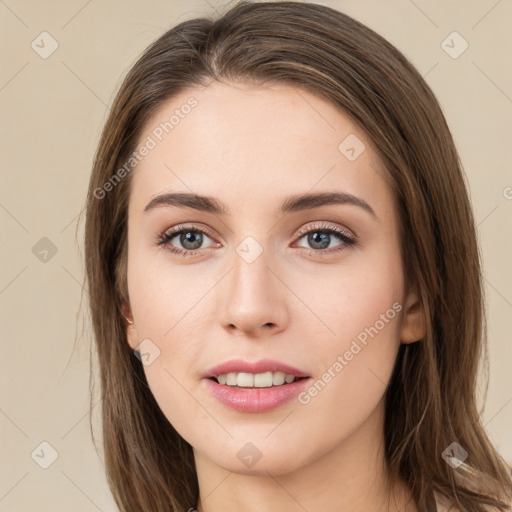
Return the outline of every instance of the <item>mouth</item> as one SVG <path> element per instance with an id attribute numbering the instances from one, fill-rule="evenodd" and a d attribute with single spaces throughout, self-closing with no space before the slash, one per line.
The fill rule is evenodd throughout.
<path id="1" fill-rule="evenodd" d="M 298 369 L 280 362 L 271 360 L 262 360 L 255 362 L 247 362 L 239 359 L 225 362 L 211 369 L 202 376 L 208 390 L 216 399 L 224 405 L 239 412 L 250 413 L 261 413 L 270 411 L 283 405 L 291 400 L 303 390 L 311 380 L 310 376 Z"/>

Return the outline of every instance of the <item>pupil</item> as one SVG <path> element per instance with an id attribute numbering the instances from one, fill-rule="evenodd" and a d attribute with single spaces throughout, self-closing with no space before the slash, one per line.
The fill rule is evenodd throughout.
<path id="1" fill-rule="evenodd" d="M 195 232 L 188 232 L 183 234 L 182 234 L 180 238 L 180 242 L 185 249 L 190 250 L 198 249 L 201 245 L 202 241 L 202 234 Z M 191 244 L 192 246 L 188 245 Z"/>
<path id="2" fill-rule="evenodd" d="M 326 233 L 313 232 L 308 235 L 308 242 L 313 245 L 314 249 L 322 249 L 328 247 L 329 243 L 329 239 L 330 235 Z M 315 247 L 316 243 L 320 243 L 321 247 Z M 321 240 L 323 237 L 323 241 Z"/>

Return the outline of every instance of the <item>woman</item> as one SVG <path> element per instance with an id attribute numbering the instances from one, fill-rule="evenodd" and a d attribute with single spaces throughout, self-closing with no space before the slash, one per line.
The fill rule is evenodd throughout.
<path id="1" fill-rule="evenodd" d="M 485 344 L 482 280 L 473 217 L 460 163 L 446 121 L 428 85 L 400 52 L 372 30 L 332 8 L 304 2 L 238 3 L 217 20 L 197 19 L 180 23 L 152 44 L 128 73 L 117 95 L 99 143 L 89 188 L 86 224 L 86 259 L 91 311 L 100 362 L 106 471 L 116 502 L 122 511 L 310 510 L 355 511 L 510 510 L 512 487 L 510 469 L 486 437 L 475 403 L 477 369 Z"/>

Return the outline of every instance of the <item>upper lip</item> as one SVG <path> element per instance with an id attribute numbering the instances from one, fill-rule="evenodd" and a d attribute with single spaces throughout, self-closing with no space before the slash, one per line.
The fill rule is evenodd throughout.
<path id="1" fill-rule="evenodd" d="M 300 377 L 308 377 L 310 376 L 298 369 L 275 360 L 267 359 L 262 359 L 257 361 L 251 362 L 240 359 L 233 359 L 217 365 L 213 367 L 203 374 L 203 378 L 216 377 L 223 374 L 245 372 L 255 374 L 269 372 L 275 372 L 279 371 L 285 374 Z"/>

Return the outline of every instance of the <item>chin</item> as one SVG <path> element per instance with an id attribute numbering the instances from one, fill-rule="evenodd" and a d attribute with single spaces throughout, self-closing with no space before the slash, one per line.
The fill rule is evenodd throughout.
<path id="1" fill-rule="evenodd" d="M 292 444 L 284 439 L 277 437 L 273 440 L 262 438 L 252 440 L 231 439 L 221 447 L 221 451 L 212 452 L 210 447 L 206 451 L 201 450 L 203 456 L 207 458 L 214 464 L 234 473 L 248 475 L 266 475 L 271 474 L 275 476 L 288 474 L 308 464 L 314 457 L 314 452 L 304 452 L 303 446 L 308 444 L 306 440 L 298 445 Z"/>

